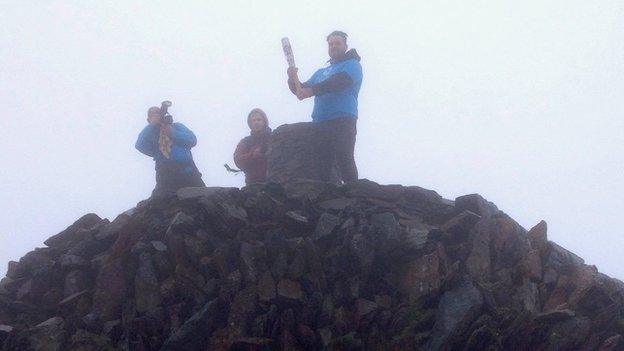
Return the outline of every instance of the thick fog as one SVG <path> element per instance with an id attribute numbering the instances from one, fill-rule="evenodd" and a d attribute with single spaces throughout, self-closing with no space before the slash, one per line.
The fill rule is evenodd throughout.
<path id="1" fill-rule="evenodd" d="M 213 1 L 179 2 L 13 1 L 0 11 L 0 165 L 0 275 L 4 275 L 8 260 L 16 260 L 90 211 L 110 219 L 149 196 L 154 184 L 154 162 L 134 149 L 135 138 L 144 126 L 147 108 L 170 98 L 174 118 L 194 131 L 200 141 L 192 153 L 208 186 L 242 186 L 245 179 L 225 172 L 237 142 L 248 133 L 245 116 L 254 106 L 266 110 L 273 126 L 310 120 L 312 100 L 298 101 L 286 87 L 286 64 L 279 39 L 289 36 L 303 81 L 328 60 L 325 36 L 336 29 L 349 33 L 349 46 L 358 49 L 365 75 L 360 98 L 356 159 L 361 176 L 383 184 L 416 185 L 435 190 L 448 199 L 470 193 L 480 193 L 528 229 L 543 219 L 549 223 L 549 238 L 574 252 L 606 274 L 623 279 L 624 232 L 622 222 L 624 205 L 624 4 L 621 0 L 581 1 L 384 1 L 369 5 L 361 1 L 320 1 Z"/>

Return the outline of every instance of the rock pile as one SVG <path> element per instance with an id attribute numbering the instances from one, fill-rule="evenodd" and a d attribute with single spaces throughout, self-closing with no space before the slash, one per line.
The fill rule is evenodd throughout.
<path id="1" fill-rule="evenodd" d="M 312 181 L 297 181 L 281 184 L 271 183 L 243 188 L 185 188 L 172 198 L 148 201 L 110 221 L 89 213 L 64 230 L 45 241 L 46 245 L 9 264 L 7 276 L 0 282 L 0 341 L 6 350 L 435 350 L 624 350 L 624 283 L 601 274 L 576 255 L 548 240 L 544 221 L 528 231 L 479 195 L 467 195 L 450 202 L 431 190 L 395 185 L 384 186 L 364 180 L 342 186 Z"/>

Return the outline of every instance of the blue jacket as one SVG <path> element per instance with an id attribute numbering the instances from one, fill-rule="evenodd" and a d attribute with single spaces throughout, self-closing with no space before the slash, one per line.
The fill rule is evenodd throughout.
<path id="1" fill-rule="evenodd" d="M 360 57 L 353 48 L 345 54 L 345 58 L 336 62 L 331 61 L 329 66 L 316 71 L 310 79 L 301 85 L 311 87 L 315 94 L 314 103 L 314 107 L 312 115 L 313 122 L 320 122 L 341 117 L 346 117 L 357 118 L 358 114 L 358 96 L 363 77 L 362 68 L 360 64 Z"/>
<path id="2" fill-rule="evenodd" d="M 173 123 L 170 137 L 172 142 L 170 159 L 166 159 L 159 148 L 160 126 L 149 124 L 141 131 L 135 145 L 136 149 L 145 155 L 153 157 L 157 169 L 162 165 L 175 163 L 188 165 L 180 170 L 185 173 L 190 173 L 194 171 L 195 167 L 190 149 L 196 145 L 197 141 L 195 134 L 189 129 L 181 123 Z"/>

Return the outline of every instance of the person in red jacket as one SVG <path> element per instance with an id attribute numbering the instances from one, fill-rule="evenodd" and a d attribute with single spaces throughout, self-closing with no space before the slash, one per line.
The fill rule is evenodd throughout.
<path id="1" fill-rule="evenodd" d="M 235 164 L 245 173 L 245 180 L 247 184 L 266 181 L 267 171 L 267 159 L 266 154 L 271 131 L 266 113 L 259 108 L 255 108 L 248 113 L 247 122 L 250 129 L 250 135 L 242 139 L 237 146 L 234 155 Z"/>

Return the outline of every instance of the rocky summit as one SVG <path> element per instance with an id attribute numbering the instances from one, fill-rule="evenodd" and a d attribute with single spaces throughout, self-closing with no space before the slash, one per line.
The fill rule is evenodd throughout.
<path id="1" fill-rule="evenodd" d="M 378 184 L 364 180 L 340 186 L 322 182 L 302 180 L 237 188 L 184 188 L 171 198 L 147 200 L 111 221 L 89 213 L 45 242 L 46 247 L 35 249 L 16 262 L 9 262 L 7 276 L 0 282 L 0 340 L 5 350 L 620 350 L 624 349 L 624 283 L 600 273 L 576 255 L 548 240 L 546 222 L 541 222 L 528 231 L 490 202 L 475 194 L 447 201 L 433 191 L 417 187 Z"/>

